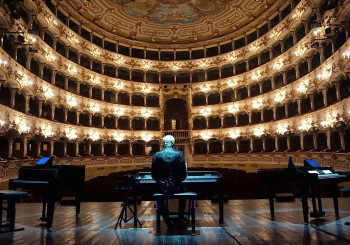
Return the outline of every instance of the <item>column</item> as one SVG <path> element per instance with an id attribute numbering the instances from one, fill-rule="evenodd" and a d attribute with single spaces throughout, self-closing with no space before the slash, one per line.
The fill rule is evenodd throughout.
<path id="1" fill-rule="evenodd" d="M 235 142 L 236 142 L 237 152 L 240 152 L 239 145 L 239 140 L 236 139 Z"/>
<path id="2" fill-rule="evenodd" d="M 77 140 L 75 143 L 76 150 L 75 148 L 75 156 L 80 156 L 79 153 L 79 143 Z"/>
<path id="3" fill-rule="evenodd" d="M 67 156 L 67 142 L 65 139 L 63 142 L 62 140 L 63 146 L 63 156 Z"/>
<path id="4" fill-rule="evenodd" d="M 325 107 L 329 106 L 326 104 L 328 104 L 327 101 L 327 90 L 325 89 L 322 90 L 324 104 L 324 108 Z"/>
<path id="5" fill-rule="evenodd" d="M 91 85 L 89 85 L 89 98 L 92 98 L 92 90 L 93 86 Z"/>
<path id="6" fill-rule="evenodd" d="M 225 140 L 223 139 L 221 140 L 222 148 L 222 154 L 225 153 Z"/>
<path id="7" fill-rule="evenodd" d="M 266 137 L 263 137 L 262 140 L 262 144 L 263 150 L 265 153 L 266 149 Z"/>
<path id="8" fill-rule="evenodd" d="M 286 119 L 287 118 L 289 117 L 288 113 L 288 109 L 289 103 L 284 103 L 285 115 Z"/>
<path id="9" fill-rule="evenodd" d="M 57 71 L 52 71 L 51 80 L 51 84 L 55 85 L 55 80 Z"/>
<path id="10" fill-rule="evenodd" d="M 207 154 L 210 154 L 210 147 L 209 140 L 206 141 L 207 149 Z"/>
<path id="11" fill-rule="evenodd" d="M 130 141 L 129 148 L 130 146 L 129 150 L 131 157 L 133 155 L 132 150 L 132 143 L 134 143 Z"/>
<path id="12" fill-rule="evenodd" d="M 281 72 L 283 77 L 283 85 L 286 85 L 287 83 L 287 76 L 286 72 L 282 71 L 284 72 Z"/>
<path id="13" fill-rule="evenodd" d="M 277 113 L 276 107 L 271 108 L 273 109 L 273 120 L 275 121 L 277 117 L 276 116 L 276 111 Z"/>
<path id="14" fill-rule="evenodd" d="M 106 116 L 105 115 L 101 115 L 101 127 L 104 128 L 104 119 Z"/>
<path id="15" fill-rule="evenodd" d="M 340 101 L 341 100 L 340 91 L 340 85 L 338 80 L 335 84 L 336 92 L 337 101 Z"/>
<path id="16" fill-rule="evenodd" d="M 251 96 L 251 86 L 247 86 L 248 98 L 252 97 Z"/>
<path id="17" fill-rule="evenodd" d="M 29 100 L 30 100 L 29 96 L 25 95 L 25 111 L 23 111 L 27 114 L 28 114 L 30 110 L 29 105 Z"/>
<path id="18" fill-rule="evenodd" d="M 68 108 L 64 108 L 64 123 L 67 123 L 68 112 Z"/>
<path id="19" fill-rule="evenodd" d="M 264 110 L 261 110 L 260 113 L 261 119 L 261 123 L 264 122 Z"/>
<path id="20" fill-rule="evenodd" d="M 10 107 L 13 108 L 15 107 L 15 97 L 16 91 L 13 89 L 9 90 L 11 91 L 11 94 Z"/>
<path id="21" fill-rule="evenodd" d="M 9 143 L 8 148 L 8 157 L 10 158 L 12 157 L 13 149 L 13 142 L 14 140 L 12 136 L 9 136 L 8 139 L 8 145 Z"/>
<path id="22" fill-rule="evenodd" d="M 310 96 L 310 103 L 311 111 L 314 111 L 315 109 L 314 98 L 314 94 L 312 94 L 308 95 Z"/>
<path id="23" fill-rule="evenodd" d="M 343 150 L 344 152 L 345 148 L 345 143 L 344 134 L 344 130 L 340 130 L 339 133 L 341 146 L 341 150 Z"/>
<path id="24" fill-rule="evenodd" d="M 39 117 L 42 117 L 42 106 L 44 101 L 42 100 L 38 100 L 38 106 L 39 108 L 38 109 Z"/>
<path id="25" fill-rule="evenodd" d="M 101 100 L 104 101 L 104 96 L 105 90 L 103 87 L 101 90 Z"/>
<path id="26" fill-rule="evenodd" d="M 54 143 L 53 139 L 51 139 L 49 140 L 50 146 L 50 156 L 53 156 L 54 150 Z"/>
<path id="27" fill-rule="evenodd" d="M 300 73 L 299 68 L 296 64 L 296 66 L 292 66 L 295 68 L 296 74 L 296 79 L 299 79 L 300 77 Z"/>
<path id="28" fill-rule="evenodd" d="M 79 125 L 79 121 L 80 113 L 82 112 L 78 111 L 76 112 L 77 124 L 78 125 Z"/>
<path id="29" fill-rule="evenodd" d="M 53 121 L 55 117 L 54 118 L 55 114 L 55 106 L 51 105 L 51 120 Z"/>
<path id="30" fill-rule="evenodd" d="M 296 102 L 297 102 L 298 110 L 298 115 L 301 115 L 301 99 L 297 99 Z"/>
<path id="31" fill-rule="evenodd" d="M 303 152 L 305 148 L 304 145 L 304 133 L 301 133 L 300 136 L 300 143 L 301 149 Z"/>
<path id="32" fill-rule="evenodd" d="M 130 118 L 129 123 L 129 129 L 132 130 L 133 130 L 132 125 L 133 118 Z"/>
<path id="33" fill-rule="evenodd" d="M 91 154 L 91 142 L 89 139 L 87 142 L 88 147 L 87 148 L 87 155 L 90 156 Z"/>
<path id="34" fill-rule="evenodd" d="M 102 140 L 101 142 L 101 155 L 104 156 L 105 156 L 104 151 L 104 144 L 105 144 Z"/>
<path id="35" fill-rule="evenodd" d="M 278 149 L 278 136 L 275 136 L 275 151 L 278 151 L 279 147 Z"/>
<path id="36" fill-rule="evenodd" d="M 252 123 L 252 114 L 250 110 L 248 113 L 249 121 L 249 125 L 253 124 Z"/>
<path id="37" fill-rule="evenodd" d="M 89 120 L 89 125 L 91 128 L 92 124 L 92 114 L 90 113 L 88 114 Z"/>
<path id="38" fill-rule="evenodd" d="M 23 156 L 24 158 L 27 157 L 27 148 L 28 138 L 24 137 L 23 140 Z"/>
<path id="39" fill-rule="evenodd" d="M 81 81 L 77 81 L 77 94 L 81 95 L 80 94 L 80 87 Z"/>
<path id="40" fill-rule="evenodd" d="M 250 144 L 250 152 L 253 152 L 254 150 L 254 143 L 253 145 L 254 141 L 253 137 L 251 137 L 249 138 Z"/>
<path id="41" fill-rule="evenodd" d="M 68 82 L 69 78 L 70 77 L 66 76 L 64 78 L 64 90 L 66 90 L 67 92 L 68 88 Z"/>

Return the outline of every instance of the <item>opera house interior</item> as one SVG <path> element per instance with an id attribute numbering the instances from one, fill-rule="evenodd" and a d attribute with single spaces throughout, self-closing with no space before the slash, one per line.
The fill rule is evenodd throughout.
<path id="1" fill-rule="evenodd" d="M 0 0 L 0 233 L 1 244 L 226 244 L 350 244 L 350 26 L 350 0 L 38 0 Z M 183 153 L 188 173 L 185 183 L 187 194 L 179 193 L 178 198 L 189 199 L 186 226 L 169 229 L 160 217 L 159 198 L 151 190 L 157 183 L 150 174 L 154 154 L 163 149 L 162 138 L 168 135 L 175 137 L 174 149 Z M 177 201 L 169 200 L 169 208 L 176 209 Z M 174 195 L 160 194 L 165 199 L 175 199 Z"/>

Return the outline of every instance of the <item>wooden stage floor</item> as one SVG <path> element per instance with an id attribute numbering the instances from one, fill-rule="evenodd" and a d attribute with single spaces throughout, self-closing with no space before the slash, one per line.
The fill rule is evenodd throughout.
<path id="1" fill-rule="evenodd" d="M 100 244 L 106 245 L 111 244 L 222 244 L 291 244 L 350 244 L 350 226 L 345 226 L 345 222 L 350 220 L 350 198 L 339 198 L 340 218 L 336 219 L 333 209 L 332 199 L 326 197 L 322 202 L 327 216 L 321 219 L 311 221 L 310 225 L 304 226 L 302 220 L 301 204 L 298 198 L 295 202 L 281 203 L 276 203 L 276 211 L 275 220 L 271 222 L 268 204 L 268 200 L 232 200 L 224 204 L 225 217 L 224 218 L 226 230 L 218 225 L 218 206 L 208 201 L 199 201 L 196 210 L 196 236 L 191 236 L 189 224 L 187 229 L 176 229 L 170 234 L 162 221 L 162 233 L 159 237 L 155 236 L 156 218 L 153 202 L 144 202 L 138 207 L 139 218 L 143 224 L 143 228 L 132 228 L 132 220 L 126 224 L 122 223 L 122 228 L 115 231 L 113 228 L 121 210 L 121 202 L 83 202 L 81 213 L 76 219 L 74 206 L 57 205 L 53 225 L 54 231 L 49 234 L 37 219 L 41 216 L 41 203 L 23 203 L 17 204 L 16 227 L 25 227 L 25 230 L 12 233 L 0 234 L 0 245 L 15 244 Z M 227 232 L 234 236 L 237 240 L 231 237 Z"/>

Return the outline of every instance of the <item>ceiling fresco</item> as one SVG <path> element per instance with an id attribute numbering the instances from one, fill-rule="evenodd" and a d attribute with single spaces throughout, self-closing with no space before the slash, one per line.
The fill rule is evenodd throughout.
<path id="1" fill-rule="evenodd" d="M 80 14 L 104 29 L 120 36 L 141 41 L 163 43 L 186 43 L 206 40 L 231 33 L 249 23 L 260 15 L 275 2 L 272 0 L 92 0 L 89 2 L 85 0 L 70 0 L 70 5 Z"/>

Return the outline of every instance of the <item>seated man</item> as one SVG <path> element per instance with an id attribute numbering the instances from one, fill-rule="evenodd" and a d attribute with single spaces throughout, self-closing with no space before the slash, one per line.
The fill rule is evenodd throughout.
<path id="1" fill-rule="evenodd" d="M 181 183 L 187 176 L 187 172 L 186 165 L 183 153 L 179 151 L 174 150 L 173 147 L 175 140 L 173 136 L 168 135 L 163 138 L 163 143 L 164 149 L 154 154 L 152 161 L 152 166 L 151 171 L 152 177 L 157 183 L 157 192 L 171 195 L 175 193 L 184 192 L 185 190 Z M 168 211 L 166 207 L 165 201 L 160 203 L 160 207 L 163 218 L 169 228 L 171 228 Z M 186 204 L 186 200 L 179 200 L 179 212 L 180 214 L 178 218 L 180 225 L 183 221 L 183 214 Z"/>

